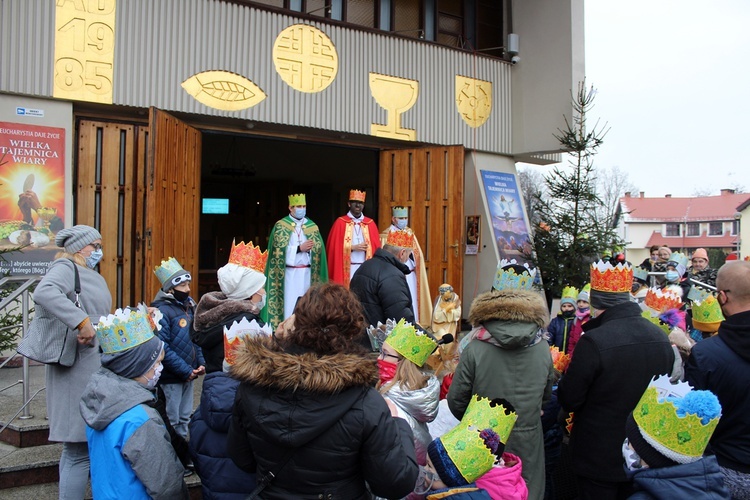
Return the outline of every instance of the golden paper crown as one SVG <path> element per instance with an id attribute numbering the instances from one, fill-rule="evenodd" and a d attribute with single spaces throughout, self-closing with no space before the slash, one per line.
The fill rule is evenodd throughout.
<path id="1" fill-rule="evenodd" d="M 364 191 L 360 191 L 356 189 L 351 189 L 350 192 L 349 197 L 349 201 L 359 201 L 363 203 L 365 202 L 366 194 Z"/>
<path id="2" fill-rule="evenodd" d="M 408 229 L 403 230 L 397 230 L 389 232 L 386 240 L 386 244 L 391 245 L 396 247 L 407 248 L 414 248 L 414 235 L 412 231 Z"/>
<path id="3" fill-rule="evenodd" d="M 667 375 L 662 375 L 652 380 L 633 411 L 633 417 L 644 439 L 661 454 L 679 463 L 688 463 L 699 459 L 703 454 L 711 436 L 720 420 L 721 408 L 718 399 L 709 391 L 693 391 L 691 386 L 685 382 L 671 384 Z"/>
<path id="4" fill-rule="evenodd" d="M 725 319 L 722 312 L 721 307 L 716 297 L 712 295 L 708 295 L 702 302 L 692 302 L 692 318 L 693 326 L 700 331 L 710 333 L 718 331 L 720 323 Z"/>
<path id="5" fill-rule="evenodd" d="M 402 318 L 393 329 L 390 335 L 386 338 L 385 342 L 405 358 L 420 367 L 422 367 L 427 359 L 437 346 L 437 342 L 425 334 L 416 331 L 415 327 Z"/>
<path id="6" fill-rule="evenodd" d="M 648 289 L 644 302 L 645 306 L 660 314 L 670 309 L 680 309 L 683 305 L 681 298 L 674 291 L 667 289 L 660 289 L 652 287 Z"/>
<path id="7" fill-rule="evenodd" d="M 461 421 L 457 426 L 439 438 L 443 447 L 458 471 L 467 483 L 471 483 L 491 469 L 497 459 L 496 455 L 486 446 L 485 442 L 480 436 L 480 431 L 490 429 L 498 435 L 501 443 L 506 443 L 517 419 L 517 414 L 499 404 L 494 407 L 490 405 L 490 400 L 474 395 L 471 400 Z"/>
<path id="8" fill-rule="evenodd" d="M 288 196 L 289 202 L 289 206 L 295 206 L 306 205 L 306 198 L 305 194 L 301 193 L 299 194 L 292 194 Z"/>
<path id="9" fill-rule="evenodd" d="M 262 328 L 255 319 L 249 322 L 245 316 L 239 321 L 234 321 L 230 327 L 224 326 L 224 360 L 228 366 L 233 366 L 235 363 L 237 350 L 242 343 L 242 339 L 248 336 L 272 336 L 272 331 L 269 324 L 265 324 Z"/>
<path id="10" fill-rule="evenodd" d="M 609 262 L 601 260 L 591 264 L 590 271 L 591 278 L 590 282 L 592 290 L 604 292 L 626 292 L 630 293 L 632 287 L 633 277 L 633 270 L 630 264 L 618 263 L 615 267 Z"/>
<path id="11" fill-rule="evenodd" d="M 561 300 L 564 299 L 572 299 L 575 304 L 576 300 L 579 292 L 578 291 L 575 287 L 569 286 L 567 286 L 563 288 L 561 295 Z"/>
<path id="12" fill-rule="evenodd" d="M 261 273 L 265 272 L 266 263 L 268 255 L 268 251 L 261 252 L 259 247 L 254 246 L 252 242 L 247 243 L 241 242 L 237 245 L 233 240 L 233 245 L 230 252 L 228 263 L 235 264 L 244 267 L 249 268 Z"/>

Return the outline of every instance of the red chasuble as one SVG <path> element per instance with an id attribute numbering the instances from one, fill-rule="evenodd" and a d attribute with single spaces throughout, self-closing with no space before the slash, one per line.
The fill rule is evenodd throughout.
<path id="1" fill-rule="evenodd" d="M 348 288 L 351 276 L 350 270 L 351 266 L 351 251 L 354 223 L 348 215 L 344 215 L 335 220 L 327 239 L 326 249 L 328 264 L 329 281 L 341 284 Z M 374 254 L 376 249 L 380 248 L 379 232 L 374 220 L 368 217 L 363 217 L 361 224 L 362 234 L 368 246 L 366 253 L 366 259 L 370 259 Z"/>

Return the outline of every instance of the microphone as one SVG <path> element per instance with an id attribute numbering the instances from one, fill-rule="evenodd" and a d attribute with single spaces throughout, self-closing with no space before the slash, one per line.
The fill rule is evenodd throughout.
<path id="1" fill-rule="evenodd" d="M 454 336 L 451 334 L 444 334 L 441 339 L 437 341 L 437 345 L 442 345 L 452 343 L 454 340 Z"/>

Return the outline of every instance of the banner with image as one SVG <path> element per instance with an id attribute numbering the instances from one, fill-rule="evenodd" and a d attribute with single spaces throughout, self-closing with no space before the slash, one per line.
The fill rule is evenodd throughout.
<path id="1" fill-rule="evenodd" d="M 0 258 L 0 270 L 1 274 L 21 275 L 44 274 L 59 249 L 54 242 L 56 233 L 64 227 L 65 191 L 65 130 L 60 128 L 5 122 L 0 122 L 0 250 L 7 251 L 22 246 L 21 250 L 2 254 Z"/>
<path id="2" fill-rule="evenodd" d="M 490 214 L 490 225 L 492 229 L 492 236 L 499 253 L 500 259 L 514 259 L 520 264 L 531 263 L 529 257 L 532 251 L 532 247 L 527 224 L 525 219 L 520 191 L 514 174 L 480 170 Z"/>

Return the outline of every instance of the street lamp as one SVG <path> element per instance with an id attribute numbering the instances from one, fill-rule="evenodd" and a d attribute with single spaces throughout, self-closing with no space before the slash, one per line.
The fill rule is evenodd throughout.
<path id="1" fill-rule="evenodd" d="M 741 223 L 742 213 L 738 211 L 734 214 L 734 218 L 736 225 L 735 230 L 736 228 L 736 241 L 735 239 L 736 248 L 737 260 L 741 260 Z"/>

